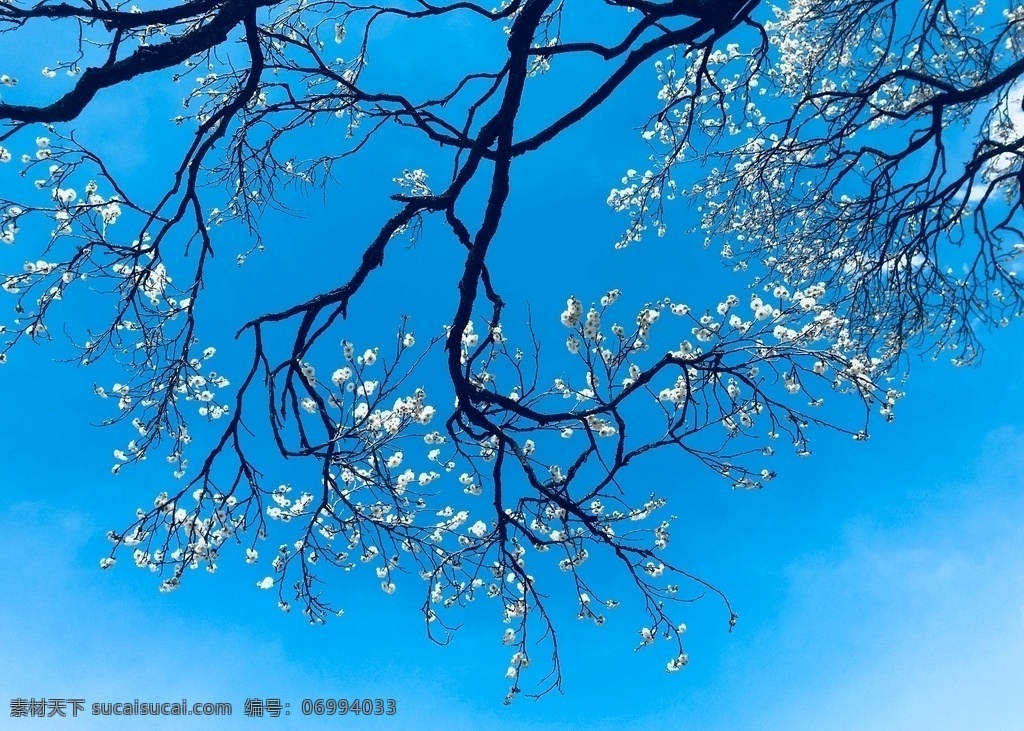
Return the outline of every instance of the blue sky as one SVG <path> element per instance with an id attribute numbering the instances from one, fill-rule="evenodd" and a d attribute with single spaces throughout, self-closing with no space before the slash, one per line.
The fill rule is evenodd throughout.
<path id="1" fill-rule="evenodd" d="M 1024 505 L 1019 476 L 1024 465 L 1024 432 L 1018 423 L 1024 399 L 1017 375 L 1024 354 L 1009 332 L 997 339 L 982 370 L 956 370 L 944 365 L 919 366 L 900 418 L 864 444 L 835 439 L 809 460 L 791 460 L 771 489 L 758 493 L 735 493 L 709 481 L 687 528 L 695 533 L 684 541 L 701 573 L 728 591 L 741 619 L 731 636 L 709 599 L 688 617 L 691 664 L 682 674 L 667 675 L 654 653 L 631 652 L 632 637 L 609 635 L 590 626 L 565 625 L 565 694 L 501 707 L 503 659 L 495 650 L 498 622 L 479 616 L 445 649 L 427 642 L 406 597 L 369 592 L 347 603 L 347 617 L 319 630 L 281 613 L 253 585 L 257 575 L 229 565 L 170 596 L 158 594 L 152 578 L 127 566 L 101 573 L 97 567 L 105 532 L 137 497 L 108 477 L 106 451 L 80 417 L 89 404 L 71 378 L 6 390 L 9 418 L 3 422 L 6 499 L 0 517 L 1 580 L 0 639 L 8 660 L 0 670 L 3 697 L 84 697 L 90 702 L 141 699 L 228 700 L 238 709 L 247 696 L 281 697 L 297 707 L 304 697 L 394 696 L 400 705 L 397 720 L 361 719 L 381 728 L 511 728 L 527 721 L 539 729 L 575 726 L 582 717 L 591 728 L 657 728 L 668 722 L 684 728 L 901 729 L 1018 728 L 1024 707 L 1018 690 L 1024 677 Z M 186 727 L 241 728 L 263 723 L 287 729 L 317 725 L 309 717 L 258 721 L 238 717 L 229 722 L 193 719 Z M 104 729 L 118 724 L 83 718 L 75 726 Z M 5 378 L 27 377 L 30 368 L 15 363 Z M 58 459 L 29 457 L 51 448 L 60 450 Z"/>
<path id="2" fill-rule="evenodd" d="M 173 595 L 158 594 L 158 580 L 123 561 L 113 571 L 99 572 L 106 530 L 120 526 L 170 478 L 161 465 L 151 464 L 110 477 L 111 451 L 126 439 L 123 433 L 89 426 L 111 415 L 91 392 L 93 381 L 115 381 L 114 370 L 89 371 L 51 362 L 60 348 L 25 348 L 0 373 L 7 418 L 0 421 L 4 498 L 0 503 L 0 644 L 8 660 L 0 669 L 0 702 L 17 697 L 79 697 L 90 703 L 132 700 L 230 701 L 236 709 L 231 720 L 148 721 L 146 728 L 306 728 L 331 723 L 300 715 L 302 698 L 395 697 L 397 716 L 350 721 L 376 728 L 554 728 L 833 729 L 1014 729 L 1024 715 L 1024 503 L 1020 475 L 1024 469 L 1024 345 L 1015 327 L 991 336 L 984 365 L 968 369 L 916 360 L 894 425 L 876 424 L 868 443 L 818 433 L 811 460 L 777 456 L 778 477 L 764 492 L 735 492 L 703 467 L 669 458 L 637 465 L 636 483 L 665 485 L 678 521 L 671 553 L 688 569 L 726 591 L 741 619 L 730 635 L 721 605 L 708 598 L 687 613 L 689 667 L 670 676 L 657 649 L 635 652 L 635 626 L 623 618 L 600 630 L 562 615 L 563 693 L 502 707 L 506 659 L 499 618 L 478 606 L 449 647 L 429 643 L 418 616 L 419 590 L 384 596 L 369 575 L 340 582 L 346 616 L 321 629 L 279 612 L 271 596 L 254 587 L 265 571 L 225 558 L 216 576 L 194 575 Z M 639 78 L 576 131 L 515 166 L 513 194 L 491 265 L 508 303 L 509 328 L 532 312 L 540 333 L 565 338 L 556 317 L 569 293 L 589 302 L 615 286 L 636 303 L 671 295 L 707 307 L 741 284 L 681 232 L 618 253 L 611 248 L 625 222 L 602 203 L 625 169 L 645 163 L 634 109 L 654 101 L 654 72 Z M 302 219 L 267 218 L 263 231 L 269 250 L 238 270 L 232 261 L 245 242 L 227 236 L 206 299 L 204 335 L 221 348 L 226 373 L 245 356 L 226 336 L 254 309 L 295 301 L 338 281 L 359 254 L 359 245 L 389 213 L 390 178 L 416 166 L 441 173 L 436 152 L 386 136 L 348 167 L 323 202 L 311 195 Z M 440 228 L 428 223 L 417 246 L 389 252 L 388 269 L 356 303 L 341 334 L 361 344 L 390 338 L 399 314 L 412 313 L 418 333 L 435 332 L 449 315 L 460 260 Z M 97 134 L 127 178 L 152 187 L 167 160 L 156 143 L 176 103 L 174 95 L 133 86 L 125 95 L 102 95 L 86 123 L 120 130 L 114 139 Z M 277 697 L 292 704 L 288 719 L 244 719 L 240 711 L 246 697 Z M 406 84 L 429 78 L 429 71 L 382 52 L 374 58 L 374 74 L 405 74 Z M 538 109 L 557 102 L 571 80 L 553 75 L 535 81 Z M 25 93 L 34 96 L 43 82 L 29 81 L 34 53 L 19 58 Z M 138 727 L 92 717 L 63 722 L 81 728 Z M 0 272 L 20 267 L 21 249 L 0 251 Z M 481 53 L 465 34 L 455 55 Z M 13 185 L 13 170 L 0 170 L 0 186 Z M 273 476 L 293 481 L 284 464 Z M 396 29 L 391 43 L 412 43 Z M 11 726 L 59 725 L 20 720 Z"/>

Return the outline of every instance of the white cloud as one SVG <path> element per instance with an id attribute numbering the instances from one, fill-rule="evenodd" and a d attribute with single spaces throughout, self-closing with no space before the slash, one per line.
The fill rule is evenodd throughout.
<path id="1" fill-rule="evenodd" d="M 764 711 L 765 728 L 884 730 L 1019 729 L 1024 715 L 1024 536 L 1024 503 L 1019 477 L 1024 467 L 1024 433 L 1003 431 L 990 437 L 985 455 L 977 461 L 977 477 L 965 485 L 932 485 L 901 519 L 876 523 L 852 522 L 839 552 L 806 556 L 792 566 L 784 622 L 771 639 L 787 657 L 788 691 Z M 926 459 L 926 453 L 916 452 L 916 459 Z"/>

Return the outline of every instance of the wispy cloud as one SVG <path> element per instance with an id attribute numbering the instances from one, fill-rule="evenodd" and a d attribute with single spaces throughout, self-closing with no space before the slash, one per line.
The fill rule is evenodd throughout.
<path id="1" fill-rule="evenodd" d="M 972 468 L 976 475 L 969 483 L 934 483 L 900 515 L 884 520 L 862 518 L 851 521 L 839 549 L 805 555 L 791 565 L 781 622 L 756 640 L 768 662 L 760 670 L 751 666 L 761 703 L 745 728 L 838 729 L 1020 729 L 1024 718 L 1024 552 L 1024 503 L 1019 476 L 1024 468 L 1024 433 L 1004 430 L 989 436 L 986 450 Z M 927 448 L 912 451 L 913 460 L 928 460 Z"/>

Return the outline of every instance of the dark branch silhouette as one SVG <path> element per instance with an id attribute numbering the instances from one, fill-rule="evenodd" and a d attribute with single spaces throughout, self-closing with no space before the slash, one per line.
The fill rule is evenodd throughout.
<path id="1" fill-rule="evenodd" d="M 235 551 L 255 563 L 267 541 L 279 542 L 260 587 L 277 589 L 280 606 L 322 623 L 336 609 L 319 577 L 366 563 L 389 594 L 403 575 L 425 581 L 423 612 L 431 636 L 444 643 L 455 627 L 446 611 L 478 599 L 496 602 L 513 653 L 508 671 L 513 698 L 538 646 L 550 651 L 550 671 L 536 686 L 540 694 L 561 685 L 553 593 L 572 596 L 580 617 L 599 624 L 621 602 L 604 569 L 616 566 L 647 616 L 638 647 L 668 641 L 667 671 L 686 665 L 680 609 L 706 592 L 720 597 L 730 629 L 737 617 L 723 592 L 667 558 L 672 522 L 663 509 L 671 497 L 631 482 L 628 467 L 656 451 L 677 450 L 682 462 L 706 465 L 738 488 L 760 488 L 772 479 L 772 441 L 783 436 L 804 456 L 815 426 L 865 439 L 873 410 L 891 421 L 910 353 L 925 350 L 969 364 L 980 352 L 979 333 L 1022 312 L 1016 260 L 1024 250 L 1020 218 L 1024 122 L 1024 13 L 943 2 L 798 0 L 776 10 L 755 0 L 609 0 L 591 5 L 612 39 L 587 36 L 587 20 L 555 0 L 506 0 L 498 10 L 471 3 L 238 0 L 196 0 L 153 10 L 91 2 L 0 2 L 0 45 L 15 50 L 24 29 L 48 22 L 78 28 L 79 40 L 44 77 L 66 72 L 72 86 L 43 104 L 18 101 L 25 83 L 0 75 L 0 158 L 38 184 L 22 190 L 6 176 L 0 188 L 0 237 L 30 254 L 23 270 L 3 277 L 18 319 L 1 350 L 3 360 L 24 340 L 46 340 L 63 321 L 55 303 L 89 283 L 115 302 L 116 313 L 84 333 L 67 326 L 82 365 L 109 359 L 126 371 L 120 384 L 96 389 L 135 432 L 113 469 L 159 452 L 172 464 L 175 481 L 124 530 L 110 532 L 113 557 L 130 550 L 136 565 L 161 573 L 163 590 L 174 590 L 189 571 Z M 649 170 L 629 170 L 606 203 L 627 216 L 620 248 L 688 228 L 753 283 L 748 303 L 731 294 L 703 313 L 661 298 L 625 316 L 616 289 L 589 308 L 572 296 L 562 314 L 568 355 L 544 356 L 533 328 L 503 320 L 506 303 L 488 269 L 511 191 L 523 183 L 514 165 L 578 126 L 635 76 L 654 68 L 661 89 L 636 122 L 650 147 Z M 287 205 L 287 191 L 332 185 L 334 167 L 372 155 L 368 142 L 390 130 L 446 154 L 451 174 L 406 170 L 352 272 L 338 272 L 333 288 L 234 324 L 248 363 L 233 383 L 205 365 L 217 354 L 198 337 L 206 290 L 218 287 L 209 261 L 227 245 L 220 230 L 247 231 L 257 251 L 262 218 Z M 356 298 L 370 296 L 394 246 L 434 218 L 458 246 L 458 302 L 440 338 L 419 344 L 403 320 L 393 349 L 328 351 Z M 129 82 L 180 83 L 200 71 L 165 151 L 176 162 L 154 203 L 120 183 L 111 167 L 77 141 L 75 123 L 98 97 L 114 100 Z M 419 25 L 446 16 L 495 33 L 500 60 L 461 70 L 446 92 L 426 99 L 366 70 L 370 53 L 388 53 L 384 20 Z M 576 57 L 593 61 L 592 72 L 565 82 L 589 91 L 574 105 L 527 110 L 530 80 Z M 320 479 L 296 493 L 263 477 L 274 457 L 316 464 Z M 825 394 L 838 391 L 862 408 L 854 424 L 814 415 Z M 437 400 L 410 384 L 417 367 L 443 371 L 451 390 Z M 205 450 L 189 450 L 195 422 L 213 422 L 218 435 Z M 323 134 L 325 153 L 298 160 L 291 144 Z M 349 59 L 331 59 L 330 44 L 342 44 Z M 523 132 L 526 112 L 543 122 Z"/>

